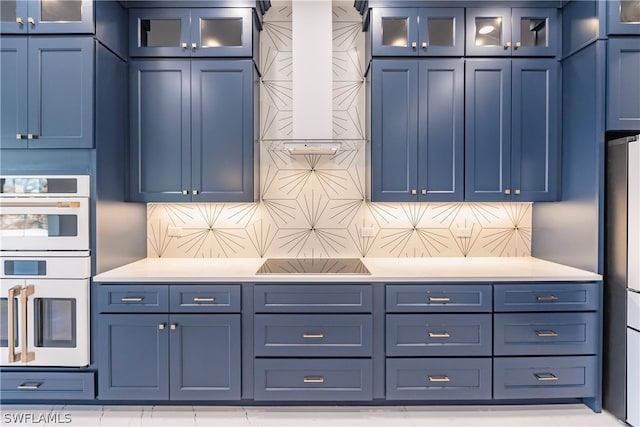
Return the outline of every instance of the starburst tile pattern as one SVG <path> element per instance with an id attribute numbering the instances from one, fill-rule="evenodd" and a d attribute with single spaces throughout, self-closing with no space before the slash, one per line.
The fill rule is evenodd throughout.
<path id="1" fill-rule="evenodd" d="M 361 31 L 361 18 L 349 1 L 333 2 L 333 134 L 342 144 L 337 154 L 291 156 L 283 144 L 291 136 L 293 124 L 292 101 L 294 95 L 292 81 L 292 9 L 290 1 L 272 1 L 272 7 L 266 15 L 260 41 L 261 96 L 260 115 L 261 154 L 260 177 L 260 201 L 256 203 L 232 204 L 149 204 L 147 208 L 147 251 L 149 257 L 425 257 L 452 256 L 529 256 L 531 252 L 532 203 L 373 203 L 366 201 L 365 116 L 365 89 L 363 77 L 366 63 L 364 50 L 366 34 Z M 470 230 L 470 237 L 459 237 L 459 229 Z"/>

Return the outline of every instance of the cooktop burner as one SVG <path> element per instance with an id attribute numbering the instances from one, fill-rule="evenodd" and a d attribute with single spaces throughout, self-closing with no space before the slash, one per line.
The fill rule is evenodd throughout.
<path id="1" fill-rule="evenodd" d="M 265 261 L 256 274 L 354 274 L 367 275 L 371 274 L 365 265 L 358 258 L 294 258 L 288 259 L 272 258 Z"/>

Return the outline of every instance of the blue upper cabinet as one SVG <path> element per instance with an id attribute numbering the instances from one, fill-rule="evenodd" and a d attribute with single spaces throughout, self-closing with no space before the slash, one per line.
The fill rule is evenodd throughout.
<path id="1" fill-rule="evenodd" d="M 464 65 L 462 59 L 440 59 L 408 60 L 374 60 L 372 64 L 372 82 L 371 201 L 446 201 L 463 200 L 463 143 Z"/>
<path id="2" fill-rule="evenodd" d="M 145 56 L 180 57 L 251 57 L 253 53 L 253 29 L 252 8 L 204 8 L 200 9 L 174 8 L 141 8 L 129 10 L 130 39 L 129 54 L 134 57 Z"/>
<path id="3" fill-rule="evenodd" d="M 559 63 L 552 59 L 493 60 L 485 59 L 467 60 L 466 91 L 466 168 L 465 199 L 472 201 L 552 201 L 558 198 L 560 142 L 559 137 Z"/>
<path id="4" fill-rule="evenodd" d="M 233 201 L 252 201 L 254 196 L 253 119 L 254 95 L 253 86 L 254 68 L 251 60 L 225 60 L 191 61 L 187 60 L 131 61 L 130 66 L 130 109 L 132 114 L 130 126 L 131 162 L 130 185 L 130 198 L 135 201 L 176 202 L 193 201 L 210 202 Z"/>
<path id="5" fill-rule="evenodd" d="M 63 1 L 33 0 L 2 0 L 0 4 L 0 32 L 4 34 L 38 34 L 79 33 L 90 34 L 95 32 L 94 19 L 94 0 L 67 0 Z"/>
<path id="6" fill-rule="evenodd" d="M 607 2 L 608 6 L 608 33 L 612 35 L 640 35 L 640 0 L 610 0 Z"/>
<path id="7" fill-rule="evenodd" d="M 94 76 L 94 40 L 90 37 L 35 37 L 25 38 L 3 37 L 2 44 L 2 135 L 1 144 L 2 148 L 89 148 L 93 146 Z"/>
<path id="8" fill-rule="evenodd" d="M 554 8 L 467 8 L 466 13 L 466 56 L 557 56 L 560 49 L 559 39 L 560 35 L 558 10 Z"/>
<path id="9" fill-rule="evenodd" d="M 610 38 L 608 44 L 607 115 L 607 130 L 624 130 L 637 131 L 640 127 L 640 36 L 631 38 Z"/>
<path id="10" fill-rule="evenodd" d="M 371 43 L 373 56 L 462 56 L 464 52 L 464 8 L 374 8 L 371 12 Z"/>

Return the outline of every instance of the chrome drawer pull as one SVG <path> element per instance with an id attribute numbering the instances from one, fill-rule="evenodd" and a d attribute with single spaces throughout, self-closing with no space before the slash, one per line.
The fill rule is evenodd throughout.
<path id="1" fill-rule="evenodd" d="M 450 338 L 450 334 L 448 332 L 444 332 L 438 333 L 428 332 L 429 337 L 432 338 Z"/>
<path id="2" fill-rule="evenodd" d="M 558 380 L 558 377 L 551 373 L 547 373 L 543 374 L 534 374 L 534 375 L 538 381 L 554 381 Z"/>
<path id="3" fill-rule="evenodd" d="M 142 302 L 144 299 L 144 297 L 122 297 L 121 300 L 121 302 Z"/>
<path id="4" fill-rule="evenodd" d="M 36 390 L 40 388 L 42 384 L 43 383 L 24 383 L 17 386 L 17 389 L 22 390 Z"/>
<path id="5" fill-rule="evenodd" d="M 428 378 L 430 382 L 450 382 L 450 378 L 448 376 L 444 375 L 445 376 L 429 376 Z"/>
<path id="6" fill-rule="evenodd" d="M 197 303 L 206 302 L 215 302 L 215 297 L 195 297 L 194 296 L 193 301 Z"/>
<path id="7" fill-rule="evenodd" d="M 554 295 L 550 295 L 548 296 L 538 296 L 536 297 L 537 301 L 548 302 L 557 301 L 560 299 L 556 296 Z"/>
<path id="8" fill-rule="evenodd" d="M 536 335 L 539 337 L 557 337 L 559 334 L 556 332 L 552 330 L 542 330 L 538 331 L 535 331 Z"/>
<path id="9" fill-rule="evenodd" d="M 448 297 L 435 297 L 429 296 L 428 298 L 429 302 L 450 302 L 450 298 Z"/>
<path id="10" fill-rule="evenodd" d="M 306 383 L 324 383 L 324 378 L 320 376 L 321 377 L 304 377 L 303 382 Z"/>
<path id="11" fill-rule="evenodd" d="M 303 338 L 324 338 L 324 334 L 322 333 L 306 333 L 306 331 L 303 335 Z"/>

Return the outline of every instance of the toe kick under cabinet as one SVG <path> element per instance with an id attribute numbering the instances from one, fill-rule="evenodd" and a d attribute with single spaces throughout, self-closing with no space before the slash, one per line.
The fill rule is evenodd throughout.
<path id="1" fill-rule="evenodd" d="M 102 400 L 200 401 L 273 404 L 290 402 L 321 403 L 371 402 L 381 404 L 456 402 L 461 403 L 526 403 L 583 402 L 599 412 L 601 389 L 601 282 L 575 282 L 361 283 L 311 283 L 302 281 L 283 283 L 173 284 L 95 284 L 94 293 L 98 333 L 94 348 L 98 349 L 98 398 Z"/>

